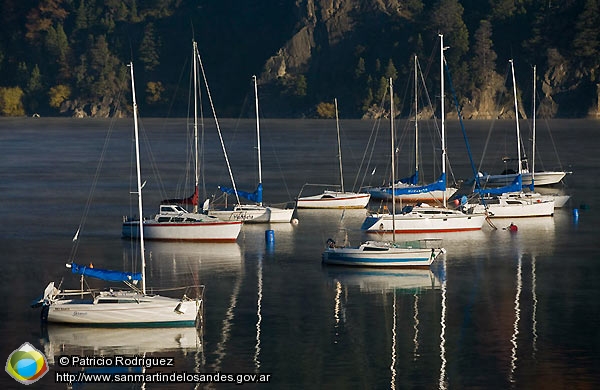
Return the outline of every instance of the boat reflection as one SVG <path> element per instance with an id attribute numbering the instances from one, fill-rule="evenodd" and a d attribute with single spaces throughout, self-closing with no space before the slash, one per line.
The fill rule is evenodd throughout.
<path id="1" fill-rule="evenodd" d="M 354 267 L 340 267 L 326 267 L 327 276 L 347 287 L 351 286 L 358 287 L 362 293 L 379 293 L 387 291 L 402 290 L 413 292 L 425 289 L 435 289 L 440 287 L 440 280 L 431 269 L 381 269 Z"/>
<path id="2" fill-rule="evenodd" d="M 236 243 L 203 243 L 154 241 L 146 243 L 147 262 L 146 273 L 151 281 L 160 281 L 161 287 L 170 287 L 181 285 L 183 279 L 193 278 L 195 283 L 204 280 L 211 274 L 239 273 L 242 267 L 242 252 L 240 246 Z M 136 255 L 135 251 L 128 247 L 123 251 L 128 255 Z"/>
<path id="3" fill-rule="evenodd" d="M 431 332 L 438 332 L 437 324 L 429 320 L 438 316 L 436 307 L 437 293 L 431 294 L 432 290 L 438 292 L 445 287 L 445 271 L 443 261 L 430 269 L 380 269 L 349 267 L 324 267 L 327 276 L 333 281 L 335 292 L 333 314 L 335 343 L 343 343 L 341 335 L 345 334 L 343 327 L 352 328 L 350 324 L 355 320 L 360 322 L 365 313 L 353 311 L 353 306 L 349 304 L 350 300 L 368 300 L 375 311 L 368 316 L 373 319 L 370 323 L 375 329 L 383 324 L 389 335 L 389 381 L 387 385 L 392 389 L 398 388 L 404 379 L 402 376 L 409 375 L 411 369 L 421 357 L 422 344 L 425 344 L 425 349 L 431 349 Z M 442 361 L 446 361 L 443 342 L 440 346 Z M 444 337 L 445 320 L 442 316 L 442 341 Z M 412 356 L 411 361 L 406 361 L 398 356 Z M 358 287 L 359 295 L 350 297 Z M 372 306 L 375 301 L 381 306 Z M 441 370 L 445 370 L 444 364 Z"/>
<path id="4" fill-rule="evenodd" d="M 112 328 L 80 327 L 64 325 L 49 324 L 42 329 L 42 345 L 50 366 L 55 364 L 55 357 L 62 355 L 104 356 L 113 356 L 118 354 L 130 356 L 163 352 L 203 353 L 203 343 L 202 328 L 188 327 L 166 328 Z"/>

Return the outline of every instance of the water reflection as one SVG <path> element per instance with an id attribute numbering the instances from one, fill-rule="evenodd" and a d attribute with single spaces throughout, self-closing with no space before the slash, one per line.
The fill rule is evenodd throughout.
<path id="1" fill-rule="evenodd" d="M 358 287 L 361 293 L 374 293 L 389 292 L 397 290 L 403 290 L 406 292 L 418 291 L 422 289 L 428 289 L 439 288 L 440 284 L 439 278 L 429 269 L 381 269 L 337 266 L 335 267 L 326 267 L 326 272 L 329 277 L 347 287 Z"/>
<path id="2" fill-rule="evenodd" d="M 356 309 L 356 305 L 350 305 L 352 300 L 367 300 L 367 305 L 372 306 L 374 297 L 378 297 L 377 302 L 381 301 L 383 306 L 375 308 L 381 311 L 376 316 L 382 318 L 386 329 L 389 355 L 389 388 L 394 389 L 402 387 L 400 375 L 406 375 L 406 361 L 398 357 L 410 355 L 414 366 L 421 356 L 420 351 L 423 336 L 427 342 L 432 339 L 428 336 L 432 329 L 432 323 L 421 320 L 421 294 L 445 287 L 443 264 L 433 269 L 377 269 L 354 267 L 324 267 L 324 272 L 333 283 L 335 291 L 333 310 L 334 343 L 341 343 L 342 325 L 347 325 L 348 317 L 352 318 L 351 308 Z M 431 318 L 431 294 L 426 300 L 425 318 Z M 370 323 L 373 329 L 377 328 L 378 320 L 374 319 Z M 412 346 L 409 350 L 406 340 L 412 340 Z M 408 318 L 412 319 L 411 324 L 406 323 Z M 352 294 L 358 290 L 358 297 Z M 445 351 L 442 357 L 444 362 Z M 440 347 L 443 352 L 444 345 Z M 410 314 L 405 312 L 411 310 Z"/>
<path id="3" fill-rule="evenodd" d="M 175 277 L 185 272 L 201 273 L 199 274 L 216 272 L 221 273 L 239 271 L 242 265 L 242 252 L 240 246 L 236 243 L 205 243 L 153 241 L 145 244 L 147 254 L 149 255 L 149 260 L 147 266 L 147 272 L 154 272 L 159 273 L 158 277 L 162 280 L 170 274 Z"/>
<path id="4" fill-rule="evenodd" d="M 164 328 L 103 328 L 79 327 L 63 325 L 50 324 L 42 329 L 42 338 L 41 342 L 48 361 L 51 365 L 55 364 L 55 357 L 61 355 L 112 356 L 119 354 L 132 356 L 151 353 L 180 351 L 186 353 L 191 352 L 202 354 L 203 350 L 202 337 L 202 330 L 194 327 Z"/>

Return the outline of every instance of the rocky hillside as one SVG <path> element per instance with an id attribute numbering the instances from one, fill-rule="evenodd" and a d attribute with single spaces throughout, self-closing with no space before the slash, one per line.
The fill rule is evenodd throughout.
<path id="1" fill-rule="evenodd" d="M 0 116 L 26 115 L 107 116 L 128 114 L 126 64 L 132 60 L 136 65 L 136 83 L 142 110 L 156 116 L 187 114 L 187 78 L 192 37 L 198 41 L 217 108 L 221 116 L 253 115 L 251 109 L 244 110 L 244 102 L 251 93 L 250 75 L 260 74 L 261 105 L 266 117 L 311 117 L 332 115 L 328 105 L 337 97 L 342 117 L 351 118 L 379 115 L 387 103 L 387 79 L 394 79 L 398 112 L 410 116 L 414 57 L 417 56 L 434 110 L 439 111 L 439 33 L 444 34 L 446 63 L 449 69 L 446 104 L 452 113 L 452 88 L 466 119 L 514 117 L 509 62 L 513 58 L 523 116 L 531 111 L 534 64 L 537 70 L 537 100 L 540 117 L 600 117 L 600 0 L 541 1 L 537 0 L 315 0 L 213 1 L 169 0 L 160 2 L 41 0 L 29 2 L 6 0 L 0 19 L 0 70 L 4 76 L 0 81 Z"/>

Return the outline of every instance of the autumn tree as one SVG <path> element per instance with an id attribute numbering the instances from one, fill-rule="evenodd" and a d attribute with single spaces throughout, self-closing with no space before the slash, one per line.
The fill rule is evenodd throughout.
<path id="1" fill-rule="evenodd" d="M 0 87 L 0 113 L 4 116 L 20 116 L 25 115 L 25 111 L 23 105 L 22 98 L 24 94 L 23 90 L 19 87 Z"/>

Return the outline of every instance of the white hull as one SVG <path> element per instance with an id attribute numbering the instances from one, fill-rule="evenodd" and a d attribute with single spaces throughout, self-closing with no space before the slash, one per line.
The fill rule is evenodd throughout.
<path id="1" fill-rule="evenodd" d="M 293 215 L 294 209 L 284 209 L 272 207 L 267 207 L 255 205 L 240 205 L 242 206 L 237 206 L 232 210 L 209 210 L 207 215 L 216 217 L 224 221 L 242 221 L 246 223 L 289 223 L 291 220 Z"/>
<path id="2" fill-rule="evenodd" d="M 60 299 L 53 301 L 48 308 L 47 322 L 55 323 L 76 324 L 80 325 L 113 326 L 119 325 L 144 327 L 149 326 L 195 326 L 202 300 L 181 300 L 161 296 L 145 295 L 129 292 L 104 292 L 102 296 L 93 301 L 91 299 L 87 301 L 76 299 Z"/>
<path id="3" fill-rule="evenodd" d="M 465 214 L 459 211 L 444 208 L 421 206 L 416 206 L 411 211 L 404 214 L 375 214 L 367 217 L 363 223 L 362 229 L 369 233 L 389 233 L 394 232 L 393 226 L 395 225 L 395 233 L 418 233 L 441 232 L 450 232 L 480 230 L 485 222 L 485 214 L 472 213 L 470 214 Z"/>
<path id="4" fill-rule="evenodd" d="M 560 182 L 565 177 L 567 173 L 562 171 L 544 171 L 540 172 L 535 172 L 534 183 L 535 186 L 544 186 L 556 184 Z M 511 184 L 518 174 L 506 174 L 504 175 L 485 175 L 480 177 L 480 182 L 482 186 L 490 184 L 502 186 Z M 532 181 L 532 174 L 525 171 L 522 175 L 522 180 L 523 186 L 530 185 Z"/>
<path id="5" fill-rule="evenodd" d="M 298 198 L 297 203 L 297 208 L 329 209 L 356 209 L 365 208 L 368 203 L 371 196 L 370 194 L 349 192 L 323 191 L 325 192 L 319 195 L 303 197 Z"/>
<path id="6" fill-rule="evenodd" d="M 154 220 L 143 220 L 144 240 L 172 240 L 215 242 L 231 242 L 236 241 L 241 229 L 242 221 L 195 222 L 186 223 L 168 222 L 158 222 Z M 138 222 L 134 221 L 127 221 L 123 223 L 122 234 L 123 238 L 139 239 L 139 229 Z"/>
<path id="7" fill-rule="evenodd" d="M 457 188 L 447 188 L 446 191 L 439 191 L 439 190 L 415 194 L 406 194 L 393 196 L 395 201 L 410 204 L 426 203 L 433 204 L 439 204 L 443 203 L 444 199 L 448 200 L 457 192 Z M 385 200 L 391 200 L 391 195 L 388 191 L 390 187 L 381 187 L 377 188 L 365 189 L 371 195 L 372 199 Z"/>
<path id="8" fill-rule="evenodd" d="M 322 259 L 325 264 L 371 267 L 428 267 L 442 251 L 441 249 L 398 247 L 388 242 L 368 241 L 356 248 L 346 247 L 331 247 L 326 249 L 322 255 Z"/>
<path id="9" fill-rule="evenodd" d="M 474 212 L 487 212 L 490 218 L 509 218 L 532 217 L 540 217 L 553 216 L 555 206 L 553 200 L 544 200 L 540 197 L 528 197 L 524 194 L 504 194 L 499 197 L 485 200 L 485 205 L 479 204 L 472 208 Z"/>

